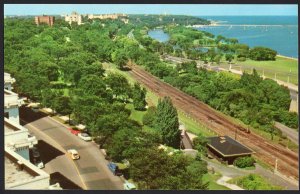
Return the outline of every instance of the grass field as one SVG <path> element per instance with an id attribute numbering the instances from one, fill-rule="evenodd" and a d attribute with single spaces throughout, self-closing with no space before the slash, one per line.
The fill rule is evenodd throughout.
<path id="1" fill-rule="evenodd" d="M 257 174 L 254 175 L 258 176 L 257 179 L 256 179 L 252 181 L 252 185 L 257 184 L 257 180 L 258 181 L 264 185 L 266 186 L 262 187 L 261 187 L 253 190 L 282 190 L 283 188 L 281 186 L 275 185 L 272 184 L 272 180 L 268 180 L 265 178 Z M 245 176 L 237 177 L 230 180 L 227 182 L 233 184 L 237 184 L 237 182 L 245 177 L 249 176 L 247 175 Z M 243 188 L 243 186 L 244 185 L 237 185 L 239 186 Z M 250 190 L 249 188 L 245 188 L 244 186 L 244 189 L 249 190 Z M 247 182 L 251 181 L 249 180 L 249 178 Z M 249 182 L 248 184 L 250 185 Z"/>
<path id="2" fill-rule="evenodd" d="M 147 111 L 141 111 L 135 110 L 132 103 L 128 104 L 126 106 L 127 110 L 128 108 L 131 112 L 130 119 L 131 117 L 131 119 L 136 121 L 140 123 L 141 124 L 142 124 L 142 120 L 144 115 L 145 115 Z"/>
<path id="3" fill-rule="evenodd" d="M 208 189 L 209 190 L 230 190 L 230 189 L 224 186 L 217 184 L 216 182 L 220 177 L 221 179 L 221 175 L 217 173 L 213 174 L 209 173 L 205 174 L 204 174 L 202 178 L 203 182 L 209 182 Z"/>
<path id="4" fill-rule="evenodd" d="M 283 57 L 277 56 L 275 61 L 259 61 L 247 60 L 243 62 L 235 61 L 232 67 L 234 69 L 248 72 L 252 72 L 252 69 L 255 68 L 260 75 L 263 75 L 269 78 L 271 78 L 275 79 L 275 72 L 276 74 L 276 79 L 286 82 L 290 81 L 288 82 L 298 85 L 298 62 L 297 60 L 289 59 Z M 226 64 L 225 66 L 229 68 L 229 64 L 224 63 Z"/>

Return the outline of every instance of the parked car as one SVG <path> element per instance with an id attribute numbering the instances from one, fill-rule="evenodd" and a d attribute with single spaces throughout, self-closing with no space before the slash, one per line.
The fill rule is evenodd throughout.
<path id="1" fill-rule="evenodd" d="M 91 141 L 92 140 L 92 136 L 91 138 L 87 133 L 78 133 L 78 137 L 84 140 L 85 141 Z"/>
<path id="2" fill-rule="evenodd" d="M 119 176 L 123 175 L 122 174 L 119 169 L 117 165 L 117 164 L 110 162 L 109 162 L 107 166 L 108 166 L 108 167 L 114 175 Z"/>
<path id="3" fill-rule="evenodd" d="M 137 190 L 136 186 L 132 183 L 127 182 L 123 184 L 124 190 Z"/>
<path id="4" fill-rule="evenodd" d="M 81 133 L 81 131 L 73 129 L 74 128 L 68 128 L 68 129 L 72 134 L 77 135 L 80 133 Z"/>
<path id="5" fill-rule="evenodd" d="M 76 160 L 80 158 L 79 153 L 74 149 L 71 149 L 67 150 L 68 153 L 73 160 Z"/>

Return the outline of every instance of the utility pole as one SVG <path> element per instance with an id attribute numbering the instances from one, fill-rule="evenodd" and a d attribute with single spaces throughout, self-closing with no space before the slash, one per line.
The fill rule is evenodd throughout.
<path id="1" fill-rule="evenodd" d="M 278 165 L 278 159 L 276 157 L 275 162 L 275 166 L 274 173 L 278 172 L 277 171 Z"/>
<path id="2" fill-rule="evenodd" d="M 235 141 L 237 138 L 237 128 L 235 131 Z"/>

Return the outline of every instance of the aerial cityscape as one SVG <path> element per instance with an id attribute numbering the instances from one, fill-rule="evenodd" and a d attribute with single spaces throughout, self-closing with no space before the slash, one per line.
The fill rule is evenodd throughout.
<path id="1" fill-rule="evenodd" d="M 299 190 L 299 136 L 298 89 L 298 5 L 288 4 L 284 5 L 192 4 L 181 5 L 171 4 L 154 5 L 138 4 L 105 4 L 84 5 L 58 4 L 4 4 L 4 179 L 6 190 Z"/>

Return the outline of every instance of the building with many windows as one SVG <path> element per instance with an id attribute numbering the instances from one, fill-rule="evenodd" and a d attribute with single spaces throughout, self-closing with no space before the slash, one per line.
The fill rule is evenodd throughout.
<path id="1" fill-rule="evenodd" d="M 79 25 L 83 24 L 82 23 L 82 16 L 76 12 L 72 12 L 71 15 L 66 15 L 65 17 L 65 21 L 69 23 L 70 24 L 74 22 L 78 24 Z"/>
<path id="2" fill-rule="evenodd" d="M 27 160 L 29 160 L 29 149 L 38 144 L 36 137 L 29 137 L 29 133 L 27 129 L 20 125 L 10 120 L 11 119 L 4 118 L 4 140 L 5 146 L 6 146 L 20 155 Z"/>
<path id="3" fill-rule="evenodd" d="M 23 102 L 21 101 L 23 100 L 19 100 L 18 94 L 15 93 L 11 91 L 4 89 L 4 117 L 8 118 L 9 119 L 18 124 L 19 124 L 19 106 L 21 106 Z"/>
<path id="4" fill-rule="evenodd" d="M 45 15 L 41 16 L 37 16 L 35 17 L 35 21 L 36 25 L 38 25 L 43 24 L 41 23 L 48 24 L 49 26 L 53 26 L 53 25 L 55 21 L 55 17 L 53 16 L 48 16 Z"/>
<path id="5" fill-rule="evenodd" d="M 4 73 L 4 89 L 11 91 L 13 89 L 12 84 L 15 83 L 16 80 L 14 78 L 13 79 L 9 73 Z"/>

